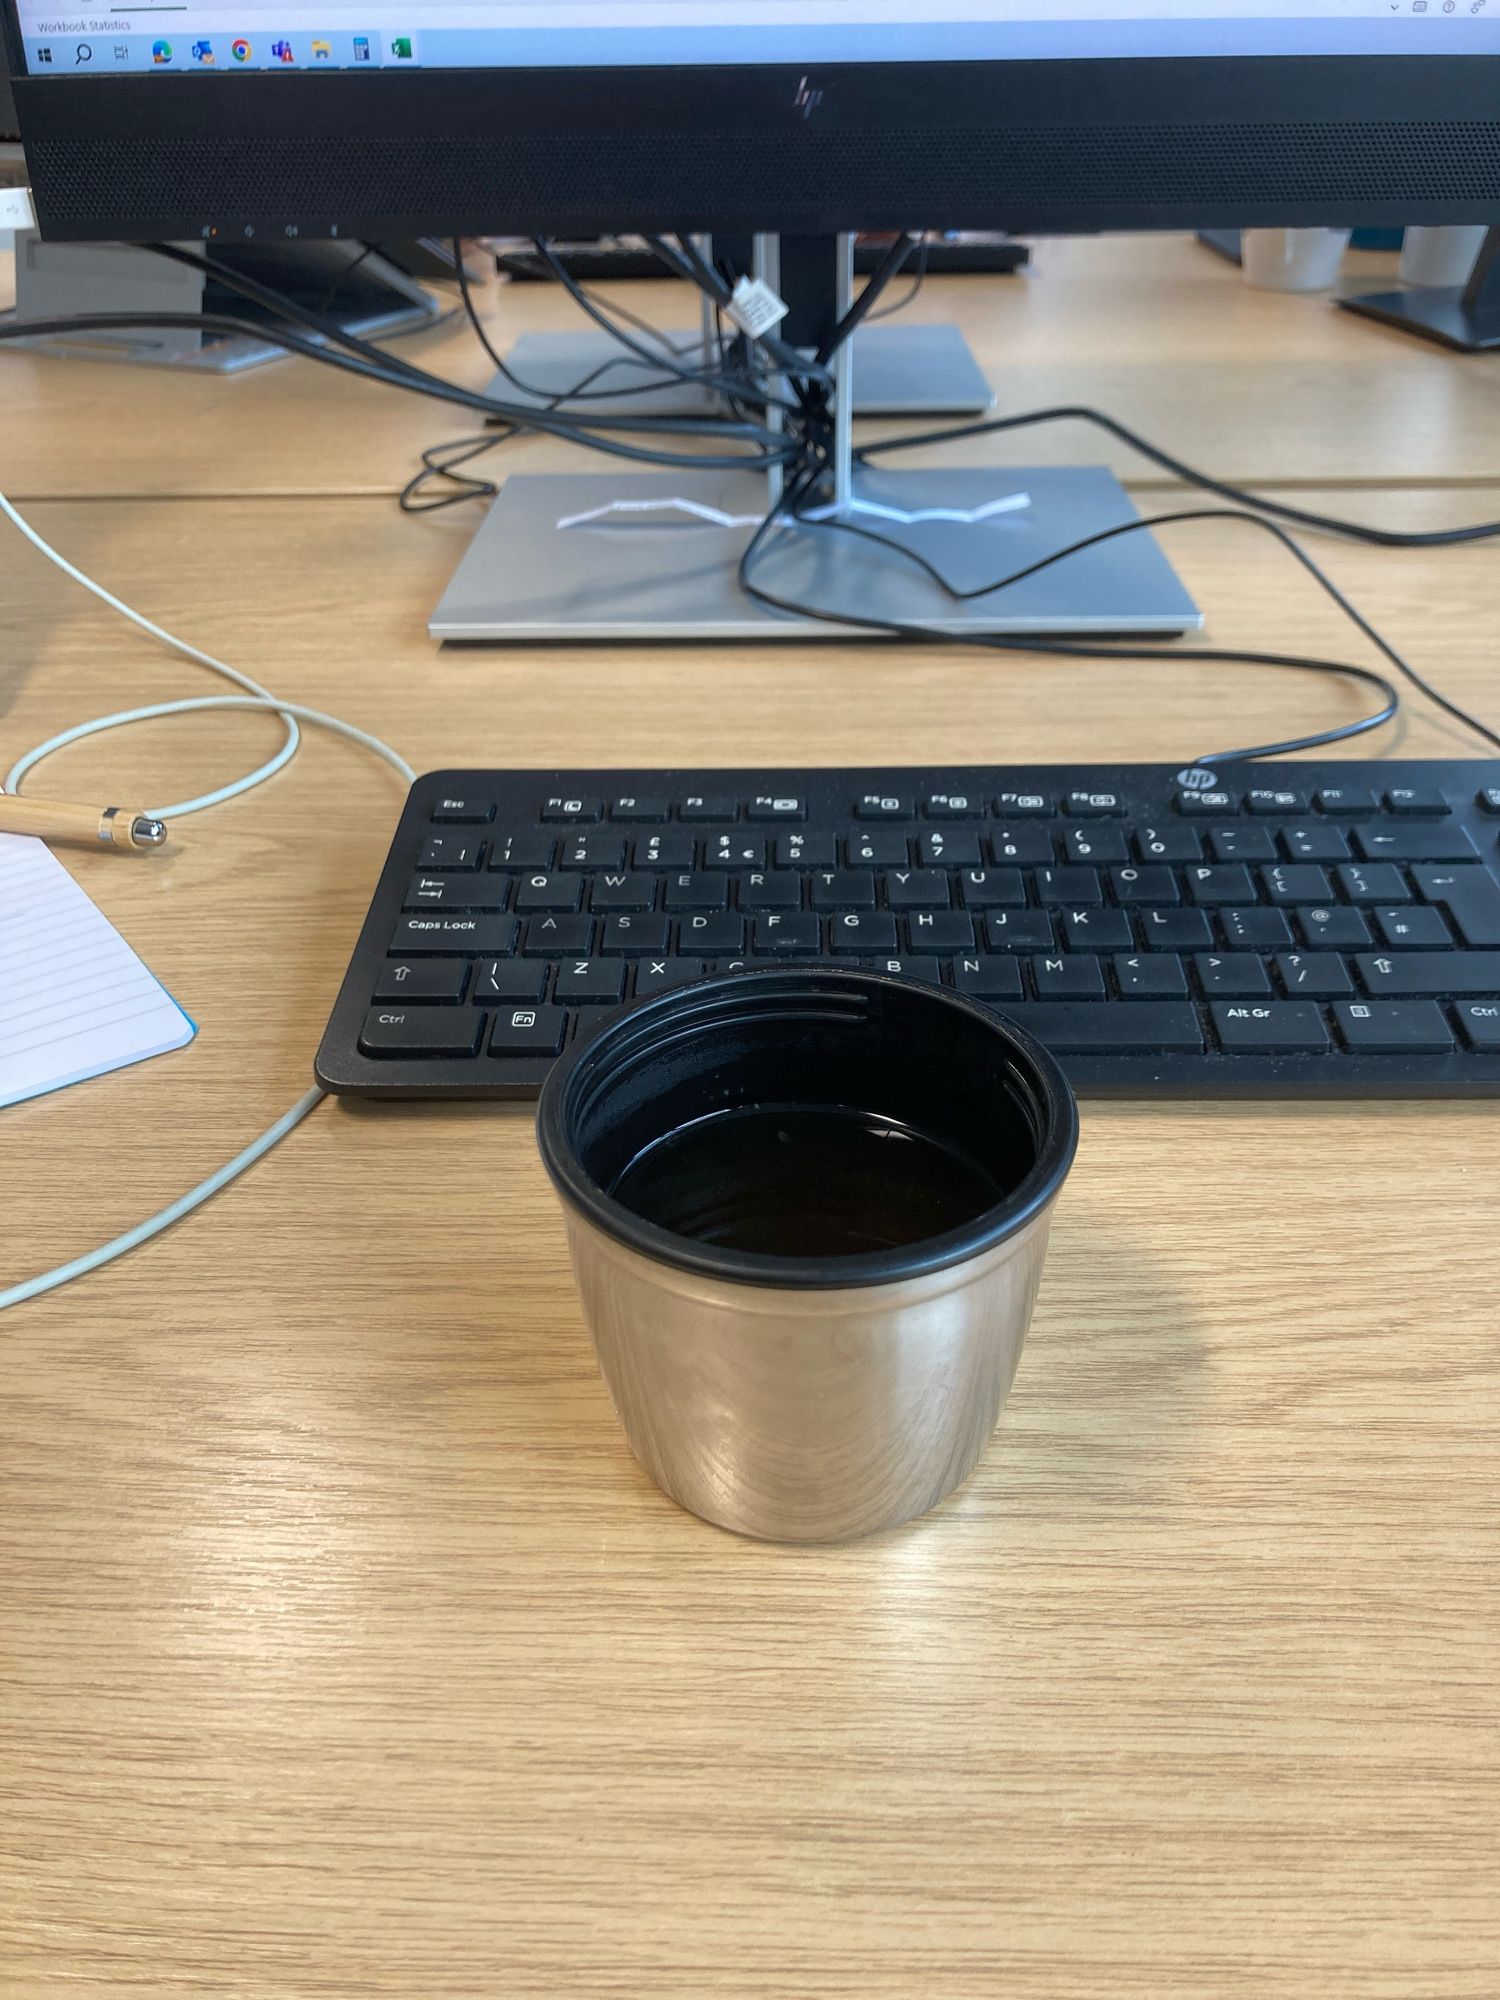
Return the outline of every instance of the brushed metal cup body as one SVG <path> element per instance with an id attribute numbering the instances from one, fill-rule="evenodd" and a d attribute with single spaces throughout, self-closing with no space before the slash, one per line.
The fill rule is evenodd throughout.
<path id="1" fill-rule="evenodd" d="M 1040 1283 L 1051 1213 L 1076 1146 L 1076 1106 L 1052 1057 L 997 1016 L 956 995 L 881 975 L 808 967 L 703 982 L 620 1018 L 554 1068 L 539 1108 L 539 1145 L 563 1203 L 571 1260 L 602 1372 L 633 1453 L 664 1492 L 706 1521 L 759 1539 L 840 1543 L 924 1514 L 967 1479 L 992 1432 L 1014 1376 Z M 778 1084 L 789 1102 L 842 1101 L 861 1074 L 877 1095 L 855 1107 L 935 1120 L 982 1117 L 992 1097 L 1008 1148 L 1023 1142 L 1030 1160 L 1006 1199 L 962 1229 L 893 1250 L 814 1260 L 730 1250 L 672 1235 L 622 1208 L 606 1190 L 623 1154 L 653 1130 L 670 1131 L 698 1106 L 762 1102 Z M 923 1036 L 923 1058 L 891 1069 L 887 1043 L 894 1032 L 909 1052 Z M 852 1071 L 838 1054 L 844 1044 L 864 1051 Z M 628 1106 L 608 1137 L 612 1102 Z"/>

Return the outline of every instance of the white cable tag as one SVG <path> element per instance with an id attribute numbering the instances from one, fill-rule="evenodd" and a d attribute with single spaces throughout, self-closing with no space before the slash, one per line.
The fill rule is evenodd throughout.
<path id="1" fill-rule="evenodd" d="M 789 307 L 764 280 L 742 276 L 736 282 L 725 310 L 740 330 L 753 338 L 759 338 L 771 331 L 786 317 Z"/>
<path id="2" fill-rule="evenodd" d="M 28 231 L 34 229 L 36 225 L 31 193 L 29 187 L 0 187 L 0 231 Z"/>

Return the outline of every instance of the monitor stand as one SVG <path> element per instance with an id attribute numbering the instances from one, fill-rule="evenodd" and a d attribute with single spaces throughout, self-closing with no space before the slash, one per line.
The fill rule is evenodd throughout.
<path id="1" fill-rule="evenodd" d="M 519 475 L 506 479 L 428 626 L 440 640 L 501 642 L 756 641 L 869 638 L 860 616 L 964 635 L 1176 635 L 1202 627 L 1201 615 L 1149 533 L 1118 538 L 1001 592 L 957 601 L 913 563 L 829 524 L 789 526 L 766 543 L 755 573 L 767 589 L 832 615 L 817 619 L 775 611 L 746 596 L 736 581 L 739 559 L 780 490 L 775 472 L 631 473 L 608 468 L 579 475 Z M 932 563 L 960 589 L 1001 577 L 1100 529 L 1138 518 L 1125 491 L 1104 467 L 916 470 L 858 467 L 852 452 L 852 342 L 835 358 L 837 439 L 831 509 L 837 517 L 887 535 Z M 830 325 L 852 297 L 852 237 L 825 238 Z M 769 282 L 779 283 L 777 238 L 759 238 L 756 261 Z"/>
<path id="2" fill-rule="evenodd" d="M 600 329 L 586 328 L 567 333 L 524 333 L 505 357 L 512 376 L 496 375 L 487 393 L 526 406 L 551 401 L 558 410 L 586 412 L 588 403 L 571 404 L 566 392 L 588 378 L 593 388 L 619 390 L 606 406 L 614 413 L 703 417 L 722 414 L 723 402 L 713 391 L 663 375 Z M 960 329 L 953 324 L 867 324 L 853 336 L 855 417 L 918 415 L 982 415 L 994 405 L 993 391 Z M 662 339 L 692 367 L 712 367 L 717 359 L 713 314 L 704 300 L 698 330 L 663 330 Z M 783 277 L 792 309 L 782 334 L 801 345 L 796 318 L 807 303 L 798 280 L 802 273 L 783 258 Z M 737 237 L 729 250 L 731 270 L 745 268 L 745 251 Z M 795 260 L 796 246 L 809 245 L 815 257 L 820 239 L 788 238 L 784 245 Z M 713 238 L 696 238 L 705 256 L 713 256 Z M 535 395 L 516 387 L 527 383 Z"/>
<path id="3" fill-rule="evenodd" d="M 1465 287 L 1405 287 L 1385 293 L 1346 297 L 1339 302 L 1344 309 L 1464 352 L 1478 352 L 1500 348 L 1500 228 L 1489 229 Z"/>
<path id="4" fill-rule="evenodd" d="M 612 414 L 721 416 L 723 400 L 710 390 L 663 375 L 602 332 L 587 329 L 566 333 L 531 333 L 520 336 L 505 357 L 513 376 L 495 375 L 486 392 L 501 400 L 532 407 L 552 398 L 557 409 L 581 414 L 607 406 Z M 864 327 L 853 336 L 855 417 L 982 415 L 994 405 L 992 389 L 958 326 L 914 324 Z M 679 327 L 662 335 L 690 367 L 712 367 L 717 362 L 713 343 Z M 608 404 L 570 403 L 565 392 L 588 378 L 595 389 L 618 388 Z"/>

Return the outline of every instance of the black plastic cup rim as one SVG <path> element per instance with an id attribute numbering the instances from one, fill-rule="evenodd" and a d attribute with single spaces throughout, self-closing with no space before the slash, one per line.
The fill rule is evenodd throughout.
<path id="1" fill-rule="evenodd" d="M 819 966 L 727 975 L 674 990 L 619 1016 L 591 1037 L 573 1043 L 548 1074 L 538 1106 L 537 1133 L 542 1160 L 562 1199 L 607 1236 L 645 1258 L 719 1281 L 774 1289 L 831 1291 L 893 1284 L 925 1276 L 978 1258 L 1024 1230 L 1055 1197 L 1072 1165 L 1078 1138 L 1078 1114 L 1073 1092 L 1055 1059 L 1034 1039 L 1002 1016 L 955 992 L 892 974 Z M 585 1168 L 578 1143 L 580 1125 L 611 1081 L 660 1045 L 778 1007 L 791 1016 L 854 1020 L 880 989 L 898 988 L 932 1014 L 935 1033 L 959 1016 L 988 1030 L 1033 1132 L 1035 1156 L 1023 1179 L 1003 1199 L 952 1231 L 886 1250 L 829 1258 L 788 1257 L 724 1248 L 687 1238 L 649 1222 L 612 1197 Z"/>

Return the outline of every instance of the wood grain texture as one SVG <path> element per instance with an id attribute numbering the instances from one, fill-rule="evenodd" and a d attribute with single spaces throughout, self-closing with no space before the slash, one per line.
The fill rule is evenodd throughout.
<path id="1" fill-rule="evenodd" d="M 525 1109 L 329 1106 L 234 1190 L 147 1251 L 5 1319 L 0 1428 L 0 1990 L 7 1999 L 380 2000 L 804 2000 L 1491 2000 L 1500 1980 L 1496 1416 L 1500 1161 L 1494 1105 L 1090 1105 L 1016 1389 L 975 1479 L 927 1522 L 849 1550 L 781 1550 L 731 1539 L 674 1510 L 629 1459 L 591 1361 Z M 855 644 L 780 652 L 437 652 L 422 623 L 469 530 L 458 513 L 412 524 L 382 498 L 37 505 L 37 525 L 144 609 L 284 691 L 379 731 L 417 763 L 1174 757 L 1356 711 L 1357 697 L 1302 677 L 1210 667 L 1065 664 Z M 248 801 L 194 821 L 162 856 L 77 855 L 69 864 L 203 1026 L 191 1049 L 0 1118 L 0 1274 L 39 1269 L 125 1226 L 222 1161 L 299 1093 L 394 819 L 396 784 L 350 746 L 313 739 L 295 769 Z M 108 708 L 205 687 L 11 545 L 0 581 L 0 736 L 13 747 Z M 1397 556 L 1328 544 L 1333 574 L 1446 688 L 1494 715 L 1500 573 L 1485 549 Z M 1218 642 L 1347 649 L 1337 619 L 1267 541 L 1217 523 L 1170 540 Z M 58 794 L 180 798 L 267 753 L 269 723 L 189 720 L 77 749 L 46 774 Z M 1429 526 L 1500 511 L 1497 492 L 1360 494 L 1372 518 Z M 1415 755 L 1467 747 L 1418 706 L 1402 742 Z"/>
<path id="2" fill-rule="evenodd" d="M 1491 480 L 1500 461 L 1500 389 L 1485 357 L 1465 358 L 1335 310 L 1327 297 L 1264 293 L 1244 286 L 1236 269 L 1186 237 L 1043 240 L 1032 270 L 1018 279 L 931 279 L 907 318 L 960 323 L 997 392 L 1000 414 L 1078 402 L 1100 406 L 1172 450 L 1233 480 Z M 15 498 L 258 493 L 393 493 L 415 472 L 421 448 L 480 428 L 467 412 L 355 381 L 312 362 L 286 361 L 227 381 L 173 370 L 57 358 L 0 349 L 5 485 Z M 956 458 L 969 463 L 1108 463 L 1136 484 L 1161 484 L 1155 469 L 1079 424 L 964 445 Z M 485 309 L 494 340 L 505 348 L 523 331 L 578 329 L 582 316 L 561 291 L 530 285 L 496 287 Z M 471 387 L 482 387 L 494 372 L 464 325 L 456 323 L 401 342 L 401 353 Z M 686 289 L 667 282 L 612 287 L 605 294 L 659 324 L 693 327 L 697 308 Z M 506 446 L 490 463 L 501 470 L 558 470 L 591 463 L 569 446 L 534 438 Z M 1395 282 L 1395 257 L 1356 253 L 1348 261 L 1345 289 L 1380 290 Z"/>

